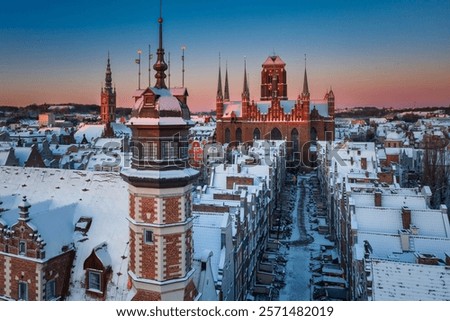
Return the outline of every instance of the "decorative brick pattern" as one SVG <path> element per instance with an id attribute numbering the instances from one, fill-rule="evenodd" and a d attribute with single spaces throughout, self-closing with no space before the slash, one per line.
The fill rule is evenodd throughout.
<path id="1" fill-rule="evenodd" d="M 155 198 L 147 197 L 143 198 L 141 198 L 140 203 L 140 208 L 141 218 L 143 222 L 150 223 L 156 223 L 157 221 L 157 209 L 156 207 L 157 203 Z"/>
<path id="2" fill-rule="evenodd" d="M 132 230 L 130 228 L 129 242 L 130 240 L 129 247 L 130 247 L 129 254 L 129 270 L 134 273 L 138 272 L 136 270 L 136 257 L 135 253 L 136 249 L 136 233 Z"/>
<path id="3" fill-rule="evenodd" d="M 133 298 L 132 301 L 161 301 L 161 294 L 156 292 L 143 290 L 139 289 Z"/>
<path id="4" fill-rule="evenodd" d="M 181 239 L 181 235 L 177 234 L 169 235 L 164 237 L 165 243 L 165 260 L 166 258 L 165 267 L 165 279 L 172 279 L 182 277 L 182 272 L 181 268 L 182 264 L 181 259 L 181 250 L 182 246 Z"/>
<path id="5" fill-rule="evenodd" d="M 198 292 L 195 286 L 193 281 L 191 280 L 187 286 L 186 285 L 184 296 L 184 301 L 193 301 L 198 294 Z"/>
<path id="6" fill-rule="evenodd" d="M 136 199 L 134 195 L 130 194 L 129 195 L 129 214 L 132 219 L 135 219 L 136 217 L 135 209 L 136 203 Z"/>
<path id="7" fill-rule="evenodd" d="M 6 266 L 5 257 L 2 255 L 0 255 L 0 295 L 5 295 L 6 293 L 6 280 L 5 276 L 6 272 Z"/>
<path id="8" fill-rule="evenodd" d="M 157 279 L 157 249 L 156 244 L 158 240 L 158 236 L 154 235 L 154 243 L 150 244 L 145 243 L 144 238 L 142 238 L 142 244 L 140 244 L 142 252 L 141 253 L 141 277 L 148 279 Z"/>
<path id="9" fill-rule="evenodd" d="M 176 223 L 181 221 L 181 202 L 179 197 L 172 197 L 170 198 L 165 198 L 164 201 L 164 210 L 165 218 L 164 223 L 167 224 Z"/>
<path id="10" fill-rule="evenodd" d="M 37 292 L 37 283 L 36 281 L 38 276 L 36 272 L 36 268 L 38 263 L 27 261 L 19 258 L 11 257 L 11 270 L 10 274 L 11 280 L 11 297 L 16 300 L 20 299 L 18 291 L 19 289 L 19 281 L 27 282 L 28 286 L 28 301 L 36 301 L 38 298 L 36 294 Z"/>

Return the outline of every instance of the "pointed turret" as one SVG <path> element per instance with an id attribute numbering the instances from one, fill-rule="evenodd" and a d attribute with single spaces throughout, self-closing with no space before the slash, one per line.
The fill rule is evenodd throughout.
<path id="1" fill-rule="evenodd" d="M 223 100 L 222 84 L 221 77 L 221 71 L 220 60 L 220 56 L 219 58 L 219 65 L 218 80 L 218 84 L 216 98 L 218 100 Z"/>
<path id="2" fill-rule="evenodd" d="M 303 85 L 302 98 L 304 100 L 309 100 L 310 95 L 309 90 L 307 75 L 306 60 L 306 53 L 305 55 L 305 62 L 304 79 Z"/>
<path id="3" fill-rule="evenodd" d="M 216 117 L 217 119 L 221 119 L 223 116 L 223 112 L 224 102 L 222 90 L 221 73 L 220 58 L 220 54 L 219 57 L 219 67 L 218 80 L 218 84 L 216 98 Z"/>
<path id="4" fill-rule="evenodd" d="M 309 88 L 308 86 L 307 71 L 305 67 L 304 75 L 303 92 L 302 92 L 304 96 L 309 96 Z"/>
<path id="5" fill-rule="evenodd" d="M 227 63 L 226 65 L 226 71 L 225 78 L 224 95 L 224 100 L 225 102 L 229 102 L 230 101 L 229 90 L 228 76 L 228 72 Z"/>
<path id="6" fill-rule="evenodd" d="M 249 101 L 250 97 L 249 89 L 248 84 L 247 78 L 246 63 L 246 59 L 244 59 L 244 81 L 243 86 L 242 99 L 245 100 Z"/>
<path id="7" fill-rule="evenodd" d="M 168 65 L 165 63 L 164 58 L 165 52 L 163 46 L 163 20 L 161 12 L 158 20 L 159 26 L 159 46 L 157 50 L 157 60 L 153 67 L 156 72 L 155 76 L 156 80 L 156 82 L 155 87 L 159 89 L 167 89 L 165 82 L 166 75 L 165 72 L 168 68 Z"/>

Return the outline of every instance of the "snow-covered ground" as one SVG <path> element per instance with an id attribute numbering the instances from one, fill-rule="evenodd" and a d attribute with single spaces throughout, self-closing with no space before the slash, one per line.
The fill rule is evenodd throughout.
<path id="1" fill-rule="evenodd" d="M 326 239 L 323 235 L 312 229 L 312 223 L 310 223 L 310 214 L 317 213 L 317 208 L 312 193 L 313 188 L 310 183 L 311 178 L 316 174 L 312 174 L 302 175 L 297 177 L 297 192 L 295 205 L 292 211 L 292 233 L 288 242 L 289 246 L 283 247 L 282 251 L 285 251 L 288 260 L 286 264 L 286 276 L 285 280 L 286 286 L 280 290 L 279 297 L 279 301 L 307 301 L 312 300 L 311 286 L 310 281 L 312 277 L 312 273 L 310 270 L 311 254 L 320 251 L 321 245 L 331 245 L 330 241 Z"/>

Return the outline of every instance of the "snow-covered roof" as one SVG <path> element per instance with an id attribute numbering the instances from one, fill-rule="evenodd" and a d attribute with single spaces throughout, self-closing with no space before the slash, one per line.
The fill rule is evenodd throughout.
<path id="1" fill-rule="evenodd" d="M 83 139 L 84 134 L 88 142 L 92 142 L 95 138 L 100 138 L 103 134 L 105 127 L 103 124 L 99 125 L 95 124 L 86 124 L 82 126 L 75 132 L 74 137 L 77 144 L 80 144 Z"/>
<path id="2" fill-rule="evenodd" d="M 378 301 L 400 301 L 422 301 L 424 300 L 429 301 L 433 300 L 444 301 L 450 300 L 450 293 L 449 289 L 450 279 L 450 270 L 442 266 L 427 265 L 419 264 L 409 264 L 397 262 L 381 260 L 373 260 L 371 265 L 373 277 L 372 286 L 372 299 Z"/>
<path id="3" fill-rule="evenodd" d="M 233 111 L 236 117 L 240 117 L 241 116 L 242 104 L 241 102 L 233 101 L 235 102 L 224 103 L 224 112 L 223 117 L 226 118 L 231 117 Z"/>
<path id="4" fill-rule="evenodd" d="M 180 103 L 177 98 L 176 98 L 173 96 L 163 96 L 159 98 L 156 103 L 156 108 L 159 110 L 166 110 L 177 111 L 181 109 Z"/>
<path id="5" fill-rule="evenodd" d="M 329 116 L 328 109 L 328 104 L 327 100 L 311 100 L 310 103 L 310 111 L 311 113 L 314 109 L 315 108 L 318 112 L 320 116 L 327 117 Z"/>
<path id="6" fill-rule="evenodd" d="M 20 167 L 21 166 L 24 166 L 26 161 L 28 160 L 32 151 L 32 148 L 30 147 L 16 147 L 14 151 L 15 155 L 19 162 Z"/>
<path id="7" fill-rule="evenodd" d="M 211 266 L 215 281 L 218 281 L 219 266 L 221 257 L 222 242 L 221 240 L 222 228 L 225 228 L 229 219 L 229 213 L 211 214 L 203 214 L 193 211 L 194 220 L 193 223 L 194 234 L 193 232 L 194 244 L 196 244 L 195 250 L 201 253 L 207 250 L 212 252 L 213 254 L 211 258 Z"/>
<path id="8" fill-rule="evenodd" d="M 0 167 L 0 198 L 3 202 L 2 207 L 11 211 L 3 212 L 2 217 L 11 216 L 17 218 L 17 206 L 21 200 L 23 195 L 26 195 L 30 204 L 30 223 L 36 227 L 46 243 L 46 259 L 61 251 L 61 245 L 73 243 L 77 254 L 75 259 L 71 282 L 70 295 L 69 300 L 86 300 L 84 284 L 85 278 L 85 272 L 83 266 L 84 261 L 100 243 L 106 242 L 111 260 L 112 278 L 107 291 L 107 300 L 125 300 L 128 292 L 127 288 L 128 246 L 128 225 L 126 219 L 128 215 L 128 198 L 127 185 L 117 173 L 106 173 L 52 169 L 25 168 L 13 167 Z M 73 230 L 81 216 L 92 218 L 92 223 L 86 236 Z"/>
<path id="9" fill-rule="evenodd" d="M 263 66 L 264 67 L 268 67 L 276 65 L 286 65 L 284 61 L 277 55 L 274 55 L 270 56 L 264 61 Z"/>
<path id="10" fill-rule="evenodd" d="M 154 125 L 152 126 L 161 125 L 185 125 L 188 123 L 183 118 L 179 117 L 165 117 L 157 118 L 137 117 L 133 117 L 129 120 L 129 124 L 134 125 Z"/>

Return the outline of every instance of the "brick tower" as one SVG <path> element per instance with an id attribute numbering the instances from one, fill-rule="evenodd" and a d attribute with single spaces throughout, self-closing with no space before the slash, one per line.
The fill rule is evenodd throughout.
<path id="1" fill-rule="evenodd" d="M 143 90 L 136 96 L 131 118 L 128 124 L 132 131 L 132 159 L 131 168 L 124 169 L 121 174 L 123 178 L 129 185 L 129 226 L 130 236 L 129 277 L 133 295 L 132 300 L 195 300 L 198 293 L 193 281 L 194 268 L 192 268 L 193 248 L 192 234 L 193 224 L 191 198 L 191 184 L 199 175 L 198 171 L 188 167 L 188 132 L 190 115 L 185 104 L 172 95 L 165 83 L 167 65 L 164 60 L 164 51 L 162 43 L 162 30 L 163 19 L 159 17 L 159 47 L 157 51 L 157 60 L 154 65 L 156 85 Z"/>
<path id="2" fill-rule="evenodd" d="M 112 72 L 111 70 L 109 52 L 108 55 L 107 66 L 105 76 L 105 85 L 101 91 L 101 109 L 100 111 L 102 124 L 105 124 L 105 130 L 104 137 L 113 137 L 114 135 L 111 125 L 112 122 L 113 124 L 116 120 L 116 91 L 112 84 Z"/>
<path id="3" fill-rule="evenodd" d="M 288 100 L 287 91 L 287 79 L 285 67 L 286 66 L 285 62 L 278 56 L 274 55 L 268 57 L 262 65 L 261 78 L 261 100 L 271 100 L 275 93 L 279 99 L 284 100 Z"/>

